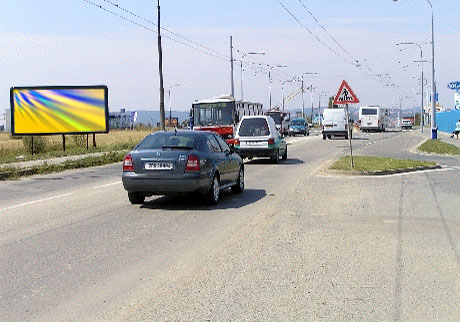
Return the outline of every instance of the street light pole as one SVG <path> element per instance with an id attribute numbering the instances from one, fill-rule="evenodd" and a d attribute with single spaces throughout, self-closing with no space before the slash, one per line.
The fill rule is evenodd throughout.
<path id="1" fill-rule="evenodd" d="M 243 54 L 240 61 L 241 73 L 240 81 L 241 91 L 241 100 L 243 100 L 243 60 L 246 55 L 265 55 L 265 52 L 250 52 Z"/>
<path id="2" fill-rule="evenodd" d="M 435 69 L 435 65 L 434 42 L 434 13 L 433 6 L 430 0 L 426 0 L 429 5 L 430 5 L 431 11 L 431 33 L 432 39 L 431 43 L 432 47 L 432 84 L 431 101 L 432 105 L 431 112 L 431 139 L 437 139 L 436 113 L 436 92 Z M 396 2 L 399 0 L 394 0 L 392 1 Z"/>
<path id="3" fill-rule="evenodd" d="M 409 42 L 405 42 L 403 43 L 399 43 L 395 45 L 415 45 L 419 47 L 420 51 L 420 60 L 419 62 L 421 63 L 421 116 L 420 120 L 421 130 L 422 134 L 424 130 L 423 118 L 424 112 L 424 106 L 423 99 L 424 95 L 423 88 L 423 76 L 424 72 L 423 63 L 423 51 L 421 45 L 417 44 L 419 43 Z M 414 126 L 415 124 L 415 117 L 414 119 Z M 414 61 L 414 62 L 418 62 L 419 61 Z"/>
<path id="4" fill-rule="evenodd" d="M 173 84 L 175 85 L 171 85 L 168 90 L 168 94 L 169 108 L 169 127 L 171 127 L 171 122 L 172 118 L 171 111 L 171 88 L 175 87 L 179 87 L 181 85 L 177 84 Z"/>
<path id="5" fill-rule="evenodd" d="M 305 111 L 304 94 L 304 76 L 307 75 L 314 75 L 319 74 L 316 72 L 305 72 L 307 73 L 303 73 L 301 77 L 301 82 L 302 100 L 302 118 L 305 118 Z M 312 109 L 313 107 L 313 102 L 312 104 Z"/>
<path id="6" fill-rule="evenodd" d="M 431 17 L 432 27 L 432 112 L 432 120 L 431 125 L 432 133 L 431 138 L 433 139 L 437 139 L 437 135 L 436 114 L 436 92 L 435 71 L 435 64 L 434 43 L 434 16 L 432 3 L 428 0 L 427 1 L 431 8 L 431 13 L 432 13 Z"/>
<path id="7" fill-rule="evenodd" d="M 286 65 L 282 65 L 272 66 L 267 65 L 269 68 L 270 66 L 268 74 L 269 80 L 269 110 L 271 110 L 272 104 L 271 84 L 272 83 L 271 79 L 271 73 L 272 69 L 277 68 L 284 68 L 288 67 Z"/>

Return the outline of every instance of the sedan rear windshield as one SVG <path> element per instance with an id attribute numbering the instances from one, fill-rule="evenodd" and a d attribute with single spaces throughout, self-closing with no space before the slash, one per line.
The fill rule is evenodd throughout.
<path id="1" fill-rule="evenodd" d="M 152 149 L 194 149 L 199 136 L 191 134 L 178 134 L 161 132 L 157 132 L 148 136 L 142 141 L 138 144 L 136 148 L 137 150 Z"/>
<path id="2" fill-rule="evenodd" d="M 243 119 L 239 129 L 239 135 L 242 136 L 268 136 L 270 133 L 268 124 L 265 118 L 250 118 L 246 119 Z"/>

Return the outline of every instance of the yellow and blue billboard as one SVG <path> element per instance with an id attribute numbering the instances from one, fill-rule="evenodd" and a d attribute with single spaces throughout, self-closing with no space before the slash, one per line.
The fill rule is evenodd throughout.
<path id="1" fill-rule="evenodd" d="M 108 90 L 106 86 L 52 86 L 50 87 L 14 87 L 10 89 L 11 111 L 11 129 L 13 135 L 37 135 L 60 134 L 108 133 Z"/>

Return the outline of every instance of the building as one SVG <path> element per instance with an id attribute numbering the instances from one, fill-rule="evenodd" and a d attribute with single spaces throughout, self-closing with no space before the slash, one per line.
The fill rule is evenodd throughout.
<path id="1" fill-rule="evenodd" d="M 137 116 L 137 112 L 132 112 L 124 110 L 126 109 L 121 109 L 120 112 L 110 112 L 109 115 L 109 129 L 128 129 L 133 128 L 134 123 L 136 120 Z"/>

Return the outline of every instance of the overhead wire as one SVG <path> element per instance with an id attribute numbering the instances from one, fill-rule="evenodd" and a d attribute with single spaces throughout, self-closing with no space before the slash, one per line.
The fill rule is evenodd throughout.
<path id="1" fill-rule="evenodd" d="M 110 10 L 90 0 L 81 0 L 100 9 L 111 14 L 131 23 L 137 26 L 154 33 L 158 34 L 158 32 L 150 27 L 146 26 L 128 18 Z M 229 59 L 230 58 L 227 59 L 221 56 L 226 56 L 222 54 L 221 53 L 219 57 L 217 55 L 205 50 L 198 48 L 195 47 L 182 41 L 175 39 L 167 35 L 162 35 L 162 37 L 164 37 L 172 41 L 187 47 L 195 50 L 223 61 L 228 61 Z M 207 47 L 203 46 L 201 46 L 205 48 Z M 120 8 L 119 6 L 116 7 Z M 102 0 L 105 1 L 107 0 Z"/>
<path id="2" fill-rule="evenodd" d="M 320 22 L 315 16 L 308 8 L 302 0 L 298 0 L 299 2 L 320 27 L 332 40 L 335 44 L 349 56 L 353 61 L 346 60 L 343 56 L 339 54 L 329 46 L 323 41 L 315 34 L 308 28 L 303 24 L 300 21 L 288 8 L 278 0 L 276 1 L 303 27 L 307 29 L 308 32 L 318 40 L 321 44 L 327 48 L 337 56 L 346 62 L 357 68 L 363 72 L 370 77 L 379 82 L 384 82 L 384 80 L 377 76 L 374 72 L 369 66 L 362 63 L 354 56 L 341 44 L 334 38 L 331 34 Z"/>
<path id="3" fill-rule="evenodd" d="M 169 33 L 175 36 L 191 43 L 204 49 L 226 58 L 226 59 L 230 59 L 229 55 L 223 54 L 213 49 L 203 45 L 197 42 L 170 30 L 166 28 L 162 27 L 160 27 L 160 29 Z M 147 19 L 142 17 L 135 13 L 122 7 L 119 5 L 109 0 L 101 0 L 139 19 L 152 25 L 157 26 L 159 26 L 157 24 Z"/>

